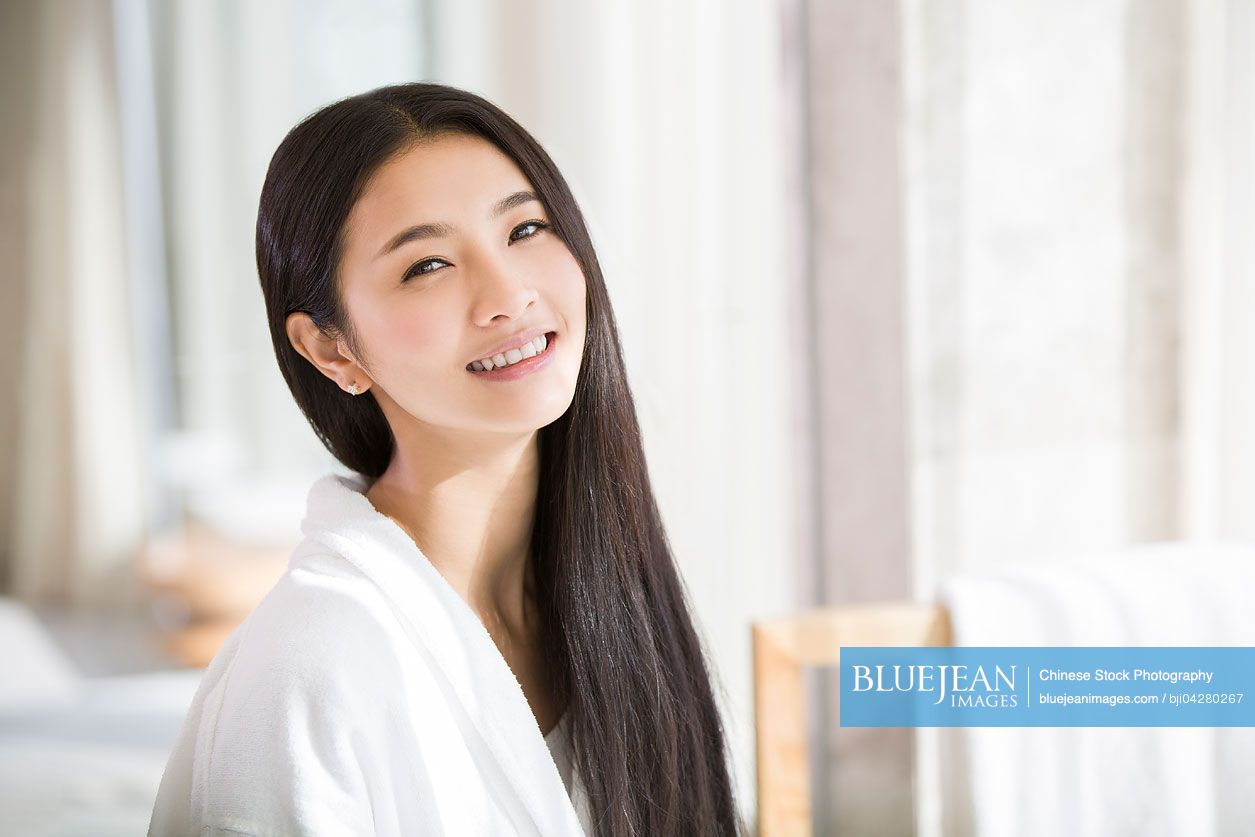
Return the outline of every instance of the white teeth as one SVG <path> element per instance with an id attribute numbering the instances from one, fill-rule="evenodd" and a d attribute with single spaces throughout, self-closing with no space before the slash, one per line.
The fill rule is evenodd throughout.
<path id="1" fill-rule="evenodd" d="M 476 371 L 486 371 L 514 364 L 543 352 L 547 347 L 547 339 L 545 335 L 541 335 L 517 348 L 510 349 L 491 357 L 473 361 L 470 365 Z"/>

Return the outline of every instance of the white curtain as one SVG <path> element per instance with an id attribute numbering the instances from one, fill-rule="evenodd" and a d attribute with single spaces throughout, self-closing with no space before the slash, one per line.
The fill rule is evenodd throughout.
<path id="1" fill-rule="evenodd" d="M 7 223 L 1 225 L 5 311 L 3 474 L 5 591 L 31 602 L 133 602 L 138 595 L 134 559 L 145 528 L 141 413 L 138 409 L 125 238 L 122 172 L 112 23 L 109 4 L 100 0 L 15 1 L 4 5 L 3 45 L 5 88 L 2 148 Z"/>
<path id="2" fill-rule="evenodd" d="M 227 536 L 257 543 L 283 543 L 295 540 L 309 482 L 335 465 L 295 405 L 276 365 L 255 265 L 254 234 L 260 188 L 271 156 L 287 131 L 311 111 L 338 98 L 384 84 L 415 79 L 424 72 L 422 4 L 414 2 L 346 2 L 339 0 L 205 3 L 192 0 L 153 5 L 151 21 L 158 81 L 155 92 L 163 157 L 170 277 L 177 423 L 160 443 L 165 483 L 182 496 L 187 513 Z"/>
<path id="3" fill-rule="evenodd" d="M 1249 0 L 1133 3 L 906 3 L 903 149 L 906 169 L 916 587 L 925 595 L 949 572 L 1035 556 L 1181 537 L 1255 537 L 1248 509 L 1255 498 L 1252 422 L 1255 344 L 1250 338 L 1255 251 L 1250 234 L 1255 179 L 1249 157 L 1255 96 L 1255 4 Z"/>
<path id="4" fill-rule="evenodd" d="M 1252 538 L 1255 352 L 1251 326 L 1255 252 L 1252 229 L 1255 5 L 1247 0 L 1079 3 L 903 2 L 903 155 L 911 445 L 912 571 L 915 595 L 928 599 L 951 574 L 1072 554 L 1116 553 L 1124 545 L 1168 539 Z M 920 731 L 920 833 L 965 833 L 960 801 L 940 799 L 935 731 Z"/>
<path id="5" fill-rule="evenodd" d="M 1183 313 L 1186 339 L 1182 372 L 1189 391 L 1183 421 L 1186 492 L 1183 517 L 1187 533 L 1193 536 L 1255 539 L 1255 398 L 1255 234 L 1255 166 L 1250 149 L 1255 148 L 1255 3 L 1250 0 L 1193 0 L 1185 4 L 1183 43 L 1187 64 L 1184 128 L 1183 265 L 1190 290 Z"/>
<path id="6" fill-rule="evenodd" d="M 798 326 L 816 335 L 817 588 L 824 603 L 935 595 L 941 580 L 965 570 L 1167 538 L 1254 537 L 1255 467 L 1255 305 L 1255 171 L 1249 149 L 1255 146 L 1255 4 L 1247 0 L 1059 2 L 798 0 L 789 43 L 805 55 L 801 77 L 807 213 L 812 311 Z M 921 731 L 916 759 L 894 731 L 837 730 L 831 712 L 822 739 L 829 765 L 817 783 L 817 820 L 833 833 L 940 829 L 943 815 L 933 731 Z"/>

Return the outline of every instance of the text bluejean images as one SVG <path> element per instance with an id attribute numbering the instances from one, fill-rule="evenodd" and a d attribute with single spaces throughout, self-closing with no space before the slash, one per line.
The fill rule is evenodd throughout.
<path id="1" fill-rule="evenodd" d="M 1104 726 L 1175 727 L 1255 727 L 1255 647 L 841 647 L 839 725 L 850 727 Z"/>

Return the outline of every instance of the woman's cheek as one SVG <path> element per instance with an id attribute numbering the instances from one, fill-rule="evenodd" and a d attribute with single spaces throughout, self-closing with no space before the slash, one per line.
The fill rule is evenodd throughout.
<path id="1" fill-rule="evenodd" d="M 394 363 L 412 369 L 416 363 L 422 364 L 424 360 L 439 356 L 441 350 L 447 353 L 454 347 L 463 344 L 451 337 L 442 337 L 441 329 L 447 329 L 449 320 L 431 316 L 430 310 L 416 310 L 408 306 L 399 305 L 390 313 L 390 326 L 386 329 L 387 344 L 383 349 Z"/>
<path id="2" fill-rule="evenodd" d="M 565 257 L 559 263 L 554 265 L 553 275 L 561 277 L 561 284 L 560 291 L 566 299 L 576 303 L 582 304 L 586 293 L 585 280 L 577 261 L 568 253 L 564 251 Z"/>

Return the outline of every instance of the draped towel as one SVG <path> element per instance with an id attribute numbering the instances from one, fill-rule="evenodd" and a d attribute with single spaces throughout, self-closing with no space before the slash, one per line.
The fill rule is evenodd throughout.
<path id="1" fill-rule="evenodd" d="M 1203 837 L 1255 833 L 1255 775 L 1249 768 L 1255 758 L 1255 728 L 992 727 L 943 730 L 943 738 L 959 757 L 951 767 L 947 807 L 952 810 L 958 833 L 1031 837 L 1066 834 L 1082 837 L 1174 837 L 1185 834 Z M 1112 552 L 1045 560 L 953 577 L 944 585 L 941 598 L 950 611 L 957 646 L 1255 646 L 1255 617 L 1249 603 L 1255 584 L 1255 546 L 1237 541 L 1143 543 Z"/>

